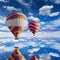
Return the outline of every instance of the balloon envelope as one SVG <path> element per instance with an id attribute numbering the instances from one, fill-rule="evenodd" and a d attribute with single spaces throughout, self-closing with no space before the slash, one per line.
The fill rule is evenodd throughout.
<path id="1" fill-rule="evenodd" d="M 18 49 L 17 47 L 9 58 L 8 60 L 26 60 L 19 50 Z"/>
<path id="2" fill-rule="evenodd" d="M 14 12 L 16 13 L 11 13 L 11 14 L 7 16 L 6 22 L 8 26 L 8 27 L 15 37 L 17 39 L 22 32 L 22 30 L 23 32 L 28 23 L 27 20 L 27 18 L 23 13 L 19 12 Z"/>
<path id="3" fill-rule="evenodd" d="M 39 22 L 35 21 L 33 21 L 29 23 L 28 26 L 30 31 L 34 34 L 37 32 L 40 26 Z"/>
<path id="4" fill-rule="evenodd" d="M 35 56 L 32 56 L 30 60 L 37 60 L 39 59 Z"/>

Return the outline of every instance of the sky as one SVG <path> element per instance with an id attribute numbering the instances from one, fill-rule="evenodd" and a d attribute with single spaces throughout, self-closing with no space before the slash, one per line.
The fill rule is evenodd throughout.
<path id="1" fill-rule="evenodd" d="M 50 46 L 48 47 L 53 48 L 59 51 L 60 53 L 60 49 L 59 45 L 60 46 L 59 42 L 60 38 L 60 0 L 0 0 L 0 53 L 6 52 L 13 51 L 15 46 L 18 46 L 20 49 L 28 46 L 33 46 L 34 48 L 27 51 L 30 52 L 32 54 L 33 52 L 37 52 L 38 51 L 43 47 L 48 46 L 46 47 Z M 9 14 L 13 12 L 17 12 L 18 11 L 24 13 L 27 17 L 28 18 L 28 22 L 31 21 L 38 21 L 40 24 L 40 28 L 39 30 L 35 35 L 34 37 L 33 34 L 28 30 L 30 29 L 26 28 L 19 37 L 18 41 L 15 41 L 13 34 L 12 34 L 8 28 L 6 23 L 6 19 Z M 60 57 L 60 55 L 57 54 L 57 53 L 49 52 L 51 53 L 44 55 L 44 53 L 38 56 L 42 59 L 41 60 L 51 60 L 50 57 L 50 55 L 58 57 Z M 47 55 L 48 55 L 49 58 L 45 58 Z M 39 43 L 37 44 L 37 41 Z M 36 42 L 35 39 L 37 40 Z M 44 59 L 41 58 L 43 58 L 44 56 Z M 41 42 L 39 42 L 38 41 L 39 41 Z"/>

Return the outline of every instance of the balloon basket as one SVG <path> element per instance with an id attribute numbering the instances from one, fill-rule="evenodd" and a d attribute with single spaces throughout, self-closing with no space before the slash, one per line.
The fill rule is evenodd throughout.
<path id="1" fill-rule="evenodd" d="M 15 38 L 15 40 L 18 40 L 18 38 Z"/>

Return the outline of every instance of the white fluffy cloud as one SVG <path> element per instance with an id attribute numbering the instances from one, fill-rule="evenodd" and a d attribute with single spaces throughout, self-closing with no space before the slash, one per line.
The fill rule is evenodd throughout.
<path id="1" fill-rule="evenodd" d="M 51 13 L 52 8 L 54 8 L 54 6 L 52 5 L 44 5 L 46 6 L 42 6 L 39 10 L 39 14 L 43 16 L 51 16 L 49 17 L 58 16 L 60 13 L 60 12 L 55 12 Z"/>
<path id="2" fill-rule="evenodd" d="M 5 23 L 6 19 L 5 17 L 1 16 L 0 17 L 0 21 L 1 23 Z"/>
<path id="3" fill-rule="evenodd" d="M 56 57 L 60 57 L 60 55 L 56 53 L 50 52 L 49 55 L 52 56 Z"/>
<path id="4" fill-rule="evenodd" d="M 35 21 L 39 21 L 40 19 L 36 17 L 31 16 L 27 18 L 30 20 Z"/>
<path id="5" fill-rule="evenodd" d="M 60 43 L 53 42 L 53 45 L 50 47 L 55 49 L 59 51 L 60 51 Z"/>
<path id="6" fill-rule="evenodd" d="M 57 31 L 56 27 L 60 26 L 60 18 L 58 18 L 54 20 L 49 22 L 49 24 L 44 22 L 40 22 L 42 23 L 40 24 L 45 26 L 41 28 L 44 29 L 47 30 L 45 29 L 49 30 L 50 28 L 51 31 L 55 31 L 53 30 Z"/>
<path id="7" fill-rule="evenodd" d="M 51 17 L 56 16 L 60 14 L 60 12 L 55 12 L 48 15 Z"/>
<path id="8" fill-rule="evenodd" d="M 3 8 L 7 9 L 9 11 L 16 10 L 20 10 L 21 12 L 21 9 L 16 8 L 13 6 L 3 6 Z"/>
<path id="9" fill-rule="evenodd" d="M 51 56 L 58 57 L 60 57 L 60 55 L 56 53 L 50 52 L 51 53 L 47 53 L 43 54 L 45 53 L 39 55 L 40 59 L 39 57 L 39 60 L 51 60 Z"/>
<path id="10" fill-rule="evenodd" d="M 23 5 L 27 7 L 29 7 L 30 4 L 25 2 L 24 0 L 18 0 L 16 1 Z"/>
<path id="11" fill-rule="evenodd" d="M 46 23 L 44 22 L 39 22 L 43 25 Z"/>
<path id="12" fill-rule="evenodd" d="M 27 51 L 33 54 L 35 52 L 39 51 L 41 49 L 39 48 L 34 48 Z"/>
<path id="13" fill-rule="evenodd" d="M 55 3 L 60 4 L 60 0 L 55 0 Z"/>
<path id="14" fill-rule="evenodd" d="M 40 38 L 60 38 L 60 31 L 56 31 L 50 32 L 52 31 L 48 32 L 40 31 L 42 32 L 37 32 L 35 36 L 35 37 Z M 26 32 L 22 33 L 20 37 L 24 37 L 29 38 L 27 37 L 31 38 L 34 37 L 32 33 L 30 32 Z M 29 36 L 26 36 L 27 35 Z"/>
<path id="15" fill-rule="evenodd" d="M 51 58 L 49 54 L 41 54 L 39 60 L 51 60 Z"/>
<path id="16" fill-rule="evenodd" d="M 10 0 L 0 0 L 0 2 L 8 2 Z"/>
<path id="17" fill-rule="evenodd" d="M 27 14 L 32 15 L 34 14 L 30 12 Z"/>
<path id="18" fill-rule="evenodd" d="M 9 52 L 14 50 L 14 48 L 12 47 L 7 47 L 4 45 L 2 46 L 0 46 L 0 53 Z"/>
<path id="19" fill-rule="evenodd" d="M 39 14 L 44 16 L 44 15 L 48 16 L 51 12 L 51 9 L 55 6 L 51 5 L 50 6 L 48 5 L 44 5 L 46 6 L 42 6 L 39 10 Z"/>
<path id="20" fill-rule="evenodd" d="M 41 1 L 48 2 L 49 1 L 53 3 L 60 4 L 60 0 L 43 0 Z"/>
<path id="21" fill-rule="evenodd" d="M 60 18 L 57 19 L 53 21 L 50 22 L 55 26 L 60 26 Z"/>

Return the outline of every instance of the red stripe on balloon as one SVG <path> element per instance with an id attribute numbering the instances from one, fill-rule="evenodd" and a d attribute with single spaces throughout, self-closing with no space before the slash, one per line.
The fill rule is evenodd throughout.
<path id="1" fill-rule="evenodd" d="M 39 26 L 39 23 L 35 21 L 32 21 L 31 24 Z"/>
<path id="2" fill-rule="evenodd" d="M 38 31 L 32 28 L 30 28 L 30 31 L 34 34 Z"/>
<path id="3" fill-rule="evenodd" d="M 29 29 L 32 28 L 35 30 L 39 29 L 38 28 L 34 26 L 29 26 Z"/>
<path id="4" fill-rule="evenodd" d="M 10 17 L 6 19 L 9 20 L 16 18 L 19 18 L 23 15 L 17 14 L 15 14 Z"/>
<path id="5" fill-rule="evenodd" d="M 11 30 L 14 34 L 15 31 L 19 31 L 21 27 L 20 26 L 16 26 Z"/>
<path id="6" fill-rule="evenodd" d="M 39 28 L 39 26 L 35 26 L 35 25 L 30 24 L 27 26 L 31 27 L 30 26 L 35 28 Z"/>

